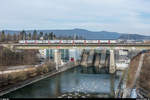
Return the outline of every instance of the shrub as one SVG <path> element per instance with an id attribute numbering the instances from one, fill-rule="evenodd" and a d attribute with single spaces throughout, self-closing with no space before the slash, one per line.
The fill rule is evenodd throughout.
<path id="1" fill-rule="evenodd" d="M 43 66 L 43 73 L 48 73 L 48 71 L 49 71 L 47 66 Z"/>
<path id="2" fill-rule="evenodd" d="M 55 64 L 55 63 L 49 61 L 49 62 L 46 63 L 47 69 L 48 67 L 49 72 L 54 70 L 56 65 Z"/>
<path id="3" fill-rule="evenodd" d="M 2 81 L 1 82 L 1 86 L 9 85 L 8 84 L 8 74 L 3 74 L 2 76 L 1 74 Z"/>
<path id="4" fill-rule="evenodd" d="M 17 75 L 16 80 L 17 82 L 26 80 L 27 78 L 27 73 L 24 71 L 19 71 L 21 72 L 17 72 L 16 75 Z"/>
<path id="5" fill-rule="evenodd" d="M 18 76 L 17 72 L 11 72 L 10 74 L 9 72 L 8 79 L 8 84 L 13 84 L 17 82 L 17 78 Z"/>
<path id="6" fill-rule="evenodd" d="M 28 77 L 33 77 L 37 75 L 37 70 L 34 68 L 30 68 L 28 71 Z"/>
<path id="7" fill-rule="evenodd" d="M 36 69 L 36 73 L 39 75 L 42 75 L 43 74 L 42 70 L 42 66 L 38 66 Z"/>

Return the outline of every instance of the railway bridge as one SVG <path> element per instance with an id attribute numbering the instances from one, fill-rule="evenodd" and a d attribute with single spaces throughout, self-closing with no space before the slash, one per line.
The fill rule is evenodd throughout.
<path id="1" fill-rule="evenodd" d="M 92 49 L 105 50 L 109 50 L 110 52 L 110 66 L 109 64 L 110 73 L 114 73 L 116 70 L 114 51 L 117 50 L 129 50 L 127 51 L 141 50 L 139 51 L 150 49 L 150 44 L 133 44 L 135 43 L 129 44 L 76 44 L 69 43 L 65 44 L 12 44 L 11 48 L 15 50 L 18 49 L 55 49 L 54 56 L 55 59 L 53 60 L 57 63 L 61 62 L 58 59 L 61 54 L 59 52 L 58 54 L 58 49 Z"/>
<path id="2" fill-rule="evenodd" d="M 110 61 L 109 65 L 110 73 L 114 73 L 116 70 L 115 62 L 114 53 L 115 50 L 126 50 L 131 51 L 138 50 L 142 51 L 143 50 L 149 50 L 150 48 L 150 44 L 3 44 L 3 46 L 7 47 L 13 50 L 17 50 L 32 49 L 54 49 L 55 53 L 54 51 L 54 59 L 55 63 L 59 63 L 59 60 L 57 59 L 60 59 L 60 53 L 58 53 L 58 49 L 92 49 L 105 50 L 109 50 L 110 52 Z M 142 65 L 140 61 L 139 67 L 140 69 Z M 135 83 L 136 80 L 132 80 L 135 81 L 132 83 Z M 141 57 L 143 57 L 142 55 Z M 143 61 L 142 59 L 141 61 Z M 138 76 L 137 74 L 136 76 Z M 136 77 L 135 79 L 137 79 Z"/>
<path id="3" fill-rule="evenodd" d="M 58 49 L 82 49 L 80 50 L 85 49 L 92 49 L 105 50 L 109 50 L 110 52 L 110 63 L 109 70 L 110 68 L 110 73 L 114 73 L 116 70 L 114 51 L 117 50 L 126 50 L 131 51 L 138 50 L 143 51 L 141 50 L 146 50 L 150 49 L 150 44 L 134 44 L 136 43 L 124 44 L 119 43 L 115 44 L 89 44 L 90 43 L 86 44 L 74 44 L 70 43 L 69 45 L 69 43 L 65 44 L 58 44 L 60 43 L 56 44 L 20 44 L 16 43 L 18 44 L 4 44 L 5 47 L 8 47 L 13 50 L 17 50 L 32 49 L 39 49 L 37 50 L 44 49 L 54 49 L 55 53 L 54 51 L 54 60 L 56 63 L 60 63 L 60 55 L 62 54 L 58 53 Z"/>

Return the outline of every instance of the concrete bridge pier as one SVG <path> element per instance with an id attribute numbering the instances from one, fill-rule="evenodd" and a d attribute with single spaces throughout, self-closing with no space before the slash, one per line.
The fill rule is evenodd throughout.
<path id="1" fill-rule="evenodd" d="M 115 58 L 114 50 L 110 50 L 110 62 L 109 69 L 109 73 L 115 73 L 116 69 Z"/>
<path id="2" fill-rule="evenodd" d="M 109 67 L 109 63 L 111 62 L 109 62 L 110 56 L 111 55 L 106 53 L 105 58 L 104 68 L 105 67 Z"/>
<path id="3" fill-rule="evenodd" d="M 59 50 L 55 49 L 54 52 L 54 61 L 56 65 L 56 70 L 58 70 L 59 66 L 60 66 L 62 61 L 61 60 L 61 52 L 60 54 Z"/>
<path id="4" fill-rule="evenodd" d="M 100 56 L 99 63 L 99 68 L 100 70 L 103 66 L 102 59 L 102 53 L 98 56 Z"/>
<path id="5" fill-rule="evenodd" d="M 94 55 L 94 50 L 90 50 L 89 53 L 88 57 L 87 62 L 89 66 L 92 66 Z"/>
<path id="6" fill-rule="evenodd" d="M 104 68 L 105 64 L 106 52 L 106 50 L 101 50 L 101 55 L 100 66 L 103 66 Z"/>
<path id="7" fill-rule="evenodd" d="M 95 53 L 94 58 L 94 66 L 98 68 L 100 63 L 100 54 L 99 53 Z"/>
<path id="8" fill-rule="evenodd" d="M 88 55 L 86 51 L 84 49 L 82 56 L 81 61 L 80 65 L 81 63 L 81 66 L 83 66 L 87 67 L 87 63 Z"/>

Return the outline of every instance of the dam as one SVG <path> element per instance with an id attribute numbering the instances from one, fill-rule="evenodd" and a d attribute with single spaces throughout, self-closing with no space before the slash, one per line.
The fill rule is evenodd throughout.
<path id="1" fill-rule="evenodd" d="M 59 73 L 36 82 L 28 85 L 24 87 L 8 93 L 1 97 L 26 98 L 30 97 L 37 98 L 42 98 L 47 97 L 54 98 L 59 97 L 57 98 L 66 97 L 87 97 L 107 97 L 105 98 L 111 97 L 115 97 L 115 92 L 117 89 L 121 75 L 122 72 L 120 71 L 110 69 L 110 61 L 114 66 L 115 64 L 115 52 L 110 51 L 106 50 L 89 50 L 85 49 L 79 53 L 74 53 L 77 55 L 73 55 L 73 49 L 71 52 L 72 56 L 69 58 L 67 58 L 69 53 L 67 52 L 69 51 L 59 50 L 49 51 L 47 59 L 54 58 L 50 60 L 54 60 L 57 63 L 56 68 L 57 71 L 59 71 L 61 67 L 60 65 L 63 64 L 60 62 L 68 61 L 71 59 L 70 58 L 75 57 L 74 59 L 79 61 L 80 62 L 78 66 L 67 70 L 64 72 Z M 109 60 L 114 59 L 112 62 Z M 42 94 L 38 94 L 41 92 L 42 90 Z"/>

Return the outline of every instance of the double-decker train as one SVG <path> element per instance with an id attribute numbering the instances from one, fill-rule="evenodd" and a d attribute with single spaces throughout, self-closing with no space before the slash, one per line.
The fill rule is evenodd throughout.
<path id="1" fill-rule="evenodd" d="M 20 40 L 19 43 L 22 44 L 113 44 L 118 43 L 117 40 Z"/>

